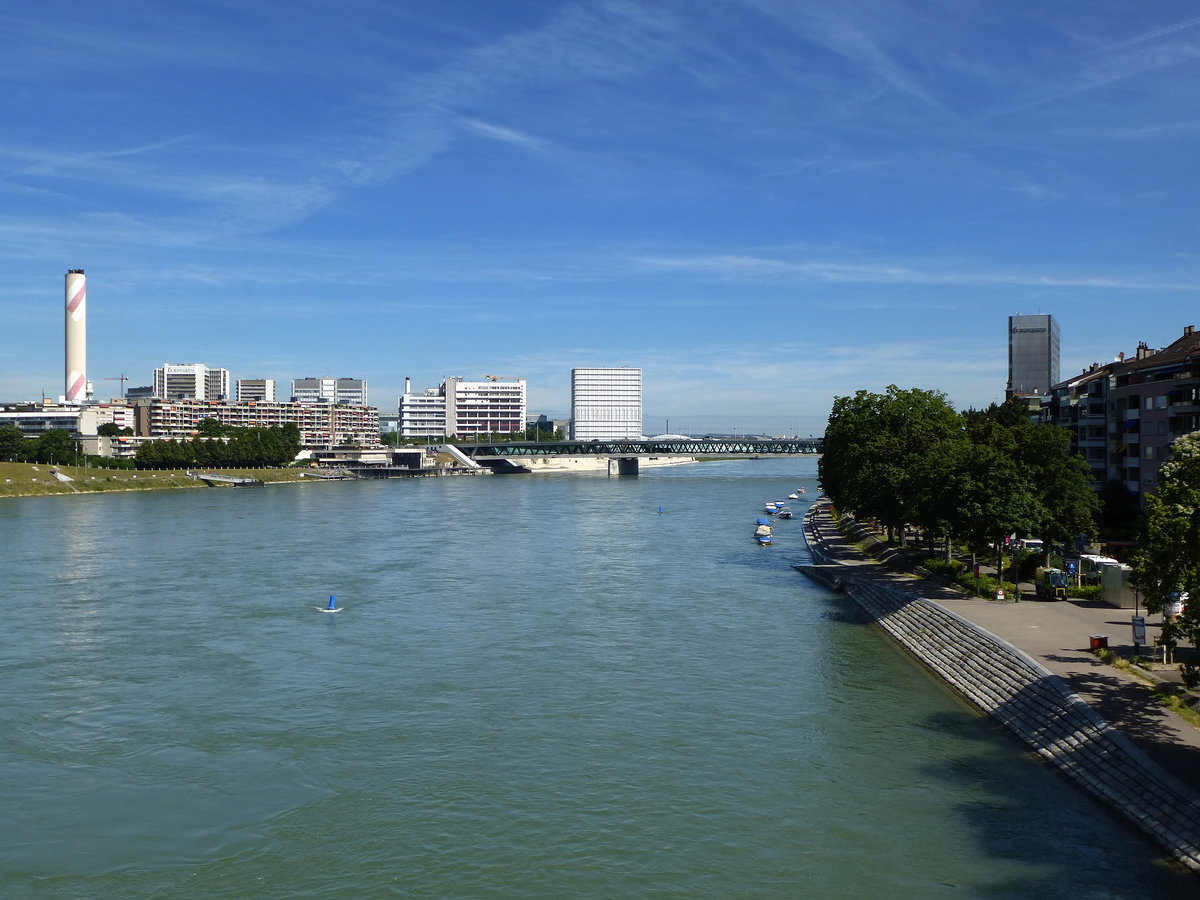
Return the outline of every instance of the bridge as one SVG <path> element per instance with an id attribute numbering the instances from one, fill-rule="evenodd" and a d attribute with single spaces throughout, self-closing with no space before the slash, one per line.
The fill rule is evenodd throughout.
<path id="1" fill-rule="evenodd" d="M 637 474 L 637 459 L 647 457 L 745 457 L 809 455 L 822 453 L 823 438 L 794 439 L 713 437 L 709 438 L 679 438 L 640 440 L 503 442 L 487 443 L 462 443 L 455 445 L 462 453 L 481 463 L 491 460 L 506 460 L 514 462 L 520 459 L 550 456 L 593 456 L 619 460 L 621 474 Z"/>

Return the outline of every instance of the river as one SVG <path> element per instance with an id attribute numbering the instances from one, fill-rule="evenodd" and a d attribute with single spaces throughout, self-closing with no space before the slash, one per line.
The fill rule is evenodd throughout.
<path id="1" fill-rule="evenodd" d="M 680 898 L 913 897 L 1163 898 L 1192 896 L 1196 882 L 1159 858 L 1159 851 L 952 697 L 836 596 L 791 569 L 806 558 L 799 519 L 777 522 L 773 546 L 757 547 L 751 531 L 764 503 L 806 486 L 797 514 L 817 492 L 815 458 L 714 462 L 645 471 L 640 477 L 512 476 L 302 484 L 0 501 L 0 542 L 6 616 L 0 746 L 6 840 L 0 855 L 0 896 L 21 897 L 598 897 Z M 333 593 L 342 612 L 321 613 Z"/>

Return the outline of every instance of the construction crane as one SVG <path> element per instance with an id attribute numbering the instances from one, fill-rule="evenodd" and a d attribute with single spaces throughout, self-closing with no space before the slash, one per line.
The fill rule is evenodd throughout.
<path id="1" fill-rule="evenodd" d="M 118 380 L 120 383 L 120 397 L 124 399 L 124 385 L 126 381 L 130 379 L 122 373 L 118 376 L 111 377 L 107 377 L 103 380 Z"/>

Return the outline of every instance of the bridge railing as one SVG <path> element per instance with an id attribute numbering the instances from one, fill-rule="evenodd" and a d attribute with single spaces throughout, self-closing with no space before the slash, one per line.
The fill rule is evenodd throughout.
<path id="1" fill-rule="evenodd" d="M 808 455 L 820 453 L 823 441 L 818 439 L 679 439 L 675 440 L 565 441 L 526 442 L 462 443 L 456 445 L 460 451 L 469 456 L 505 456 L 509 457 L 563 455 L 624 457 L 659 456 L 715 456 Z"/>

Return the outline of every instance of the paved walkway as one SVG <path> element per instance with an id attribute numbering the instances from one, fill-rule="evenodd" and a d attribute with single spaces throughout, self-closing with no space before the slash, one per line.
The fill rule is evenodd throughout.
<path id="1" fill-rule="evenodd" d="M 819 531 L 823 552 L 850 568 L 852 576 L 884 580 L 895 587 L 931 600 L 1018 648 L 1068 683 L 1073 690 L 1148 756 L 1183 783 L 1200 792 L 1200 731 L 1158 703 L 1151 685 L 1102 662 L 1089 648 L 1092 635 L 1107 635 L 1110 647 L 1126 655 L 1132 650 L 1131 611 L 1080 601 L 1042 601 L 1028 594 L 1021 602 L 999 602 L 970 597 L 960 591 L 897 573 L 863 554 L 835 528 L 827 504 L 815 504 L 807 527 Z M 1158 666 L 1154 678 L 1179 681 L 1177 666 Z M 1147 625 L 1147 641 L 1152 643 L 1159 631 L 1157 615 Z"/>

